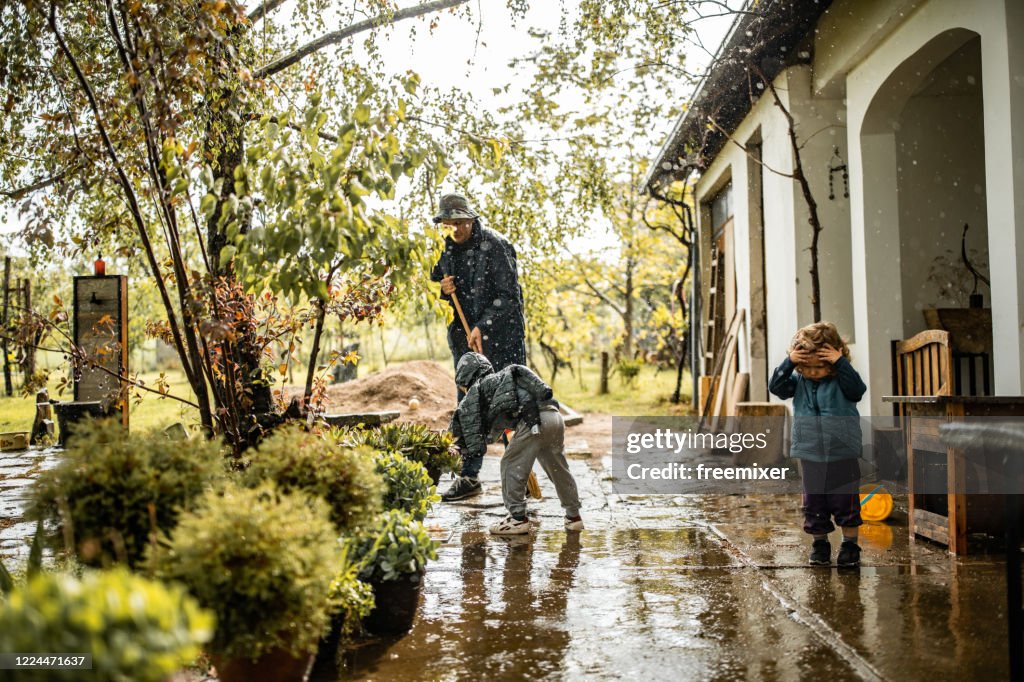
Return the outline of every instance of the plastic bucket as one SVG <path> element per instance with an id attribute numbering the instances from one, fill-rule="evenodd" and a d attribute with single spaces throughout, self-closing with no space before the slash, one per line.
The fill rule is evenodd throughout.
<path id="1" fill-rule="evenodd" d="M 876 484 L 865 484 L 860 487 L 860 511 L 863 521 L 882 521 L 888 518 L 893 508 L 892 496 L 883 486 Z"/>

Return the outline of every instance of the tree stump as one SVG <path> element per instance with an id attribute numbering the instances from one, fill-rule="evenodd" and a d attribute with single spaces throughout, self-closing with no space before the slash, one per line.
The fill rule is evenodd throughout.
<path id="1" fill-rule="evenodd" d="M 783 463 L 785 448 L 785 418 L 788 412 L 785 404 L 765 402 L 739 402 L 736 406 L 736 424 L 739 432 L 755 434 L 764 433 L 767 444 L 764 448 L 752 448 L 734 454 L 733 463 L 737 466 L 749 466 L 755 463 L 761 466 L 771 466 Z"/>

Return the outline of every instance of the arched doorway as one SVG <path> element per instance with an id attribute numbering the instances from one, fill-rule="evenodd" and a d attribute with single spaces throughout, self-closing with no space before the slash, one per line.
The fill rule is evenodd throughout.
<path id="1" fill-rule="evenodd" d="M 961 239 L 967 224 L 966 249 L 971 264 L 987 277 L 989 259 L 981 37 L 973 31 L 953 28 L 934 37 L 892 71 L 872 98 L 861 127 L 860 143 L 863 168 L 865 255 L 869 323 L 873 359 L 888 353 L 889 339 L 905 338 L 936 324 L 935 308 L 966 308 L 976 280 L 961 260 Z M 977 287 L 988 306 L 992 294 L 983 283 Z"/>

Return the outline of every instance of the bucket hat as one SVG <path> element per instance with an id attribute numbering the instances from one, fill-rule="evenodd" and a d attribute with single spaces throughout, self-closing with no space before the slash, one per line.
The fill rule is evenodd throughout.
<path id="1" fill-rule="evenodd" d="M 439 223 L 445 220 L 472 219 L 479 217 L 479 214 L 474 211 L 470 206 L 466 198 L 460 194 L 452 193 L 441 197 L 439 205 L 439 213 L 433 219 L 433 223 Z"/>

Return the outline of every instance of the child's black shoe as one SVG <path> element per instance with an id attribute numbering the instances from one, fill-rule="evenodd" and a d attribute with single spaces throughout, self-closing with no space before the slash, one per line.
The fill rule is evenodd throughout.
<path id="1" fill-rule="evenodd" d="M 820 540 L 814 540 L 812 544 L 812 551 L 809 558 L 810 565 L 831 565 L 831 545 L 827 539 Z"/>
<path id="2" fill-rule="evenodd" d="M 854 541 L 843 541 L 840 548 L 837 558 L 837 566 L 842 567 L 855 567 L 859 565 L 861 549 Z"/>
<path id="3" fill-rule="evenodd" d="M 460 476 L 455 481 L 442 496 L 442 500 L 446 502 L 453 502 L 482 494 L 482 486 L 478 479 Z"/>

